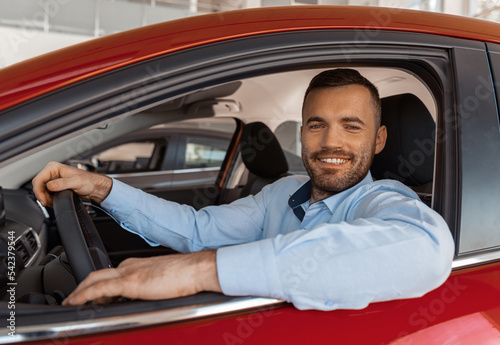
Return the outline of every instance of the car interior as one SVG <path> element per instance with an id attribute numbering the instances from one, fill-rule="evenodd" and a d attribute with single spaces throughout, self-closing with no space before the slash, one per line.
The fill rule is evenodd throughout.
<path id="1" fill-rule="evenodd" d="M 300 141 L 301 107 L 305 90 L 311 78 L 324 69 L 312 68 L 255 76 L 195 91 L 164 103 L 104 121 L 91 128 L 62 136 L 58 140 L 0 166 L 0 183 L 4 214 L 0 219 L 4 223 L 0 245 L 1 255 L 7 252 L 6 229 L 14 229 L 16 234 L 16 249 L 20 263 L 17 267 L 18 293 L 17 297 L 20 307 L 30 310 L 61 308 L 59 304 L 76 286 L 72 266 L 67 259 L 53 209 L 41 207 L 31 191 L 31 179 L 50 161 L 65 162 L 125 135 L 165 124 L 182 124 L 185 120 L 212 121 L 218 119 L 232 119 L 235 125 L 225 157 L 213 183 L 196 186 L 176 187 L 168 196 L 173 201 L 189 204 L 196 208 L 212 204 L 223 204 L 257 192 L 267 184 L 289 174 L 300 172 Z M 414 189 L 425 203 L 432 206 L 437 108 L 434 96 L 415 73 L 399 68 L 376 67 L 356 67 L 360 72 L 378 87 L 382 100 L 382 123 L 388 127 L 388 139 L 385 149 L 375 159 L 371 172 L 375 179 L 389 178 L 398 180 Z M 167 247 L 151 247 L 139 237 L 124 230 L 97 205 L 84 200 L 82 211 L 90 215 L 111 263 L 116 266 L 125 258 L 169 254 L 175 251 Z M 0 272 L 0 294 L 6 302 L 7 276 L 5 270 Z M 102 256 L 102 252 L 90 254 L 94 257 Z"/>

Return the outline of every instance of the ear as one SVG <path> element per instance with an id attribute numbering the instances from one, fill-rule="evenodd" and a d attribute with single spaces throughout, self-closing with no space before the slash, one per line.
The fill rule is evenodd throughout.
<path id="1" fill-rule="evenodd" d="M 387 130 L 385 126 L 380 126 L 377 132 L 376 139 L 375 154 L 377 154 L 381 152 L 385 146 L 386 141 L 387 137 Z"/>

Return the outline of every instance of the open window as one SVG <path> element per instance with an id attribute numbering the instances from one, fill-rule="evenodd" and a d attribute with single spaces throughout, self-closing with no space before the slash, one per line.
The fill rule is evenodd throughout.
<path id="1" fill-rule="evenodd" d="M 445 191 L 455 193 L 453 175 L 447 174 L 447 185 L 443 185 L 444 173 L 454 170 L 453 163 L 446 165 L 454 150 L 447 148 L 448 156 L 444 157 L 444 146 L 435 139 L 443 129 L 442 112 L 450 103 L 443 90 L 450 89 L 451 81 L 446 78 L 449 61 L 448 50 L 435 44 L 430 48 L 420 36 L 394 33 L 382 34 L 365 46 L 351 43 L 355 33 L 312 30 L 307 32 L 266 35 L 219 43 L 156 58 L 94 78 L 16 108 L 20 117 L 36 114 L 40 124 L 36 130 L 44 135 L 30 137 L 30 131 L 24 131 L 19 139 L 23 146 L 13 147 L 10 154 L 25 154 L 18 161 L 0 170 L 0 175 L 12 189 L 25 185 L 49 160 L 66 161 L 91 150 L 90 161 L 99 160 L 106 171 L 131 184 L 162 197 L 199 208 L 216 203 L 221 190 L 236 190 L 243 185 L 248 174 L 240 156 L 241 125 L 258 121 L 265 123 L 275 134 L 288 154 L 289 173 L 303 173 L 300 158 L 300 144 L 301 104 L 306 87 L 313 76 L 326 69 L 341 67 L 355 68 L 378 86 L 382 99 L 387 100 L 407 94 L 418 100 L 420 112 L 411 107 L 410 119 L 420 118 L 424 113 L 430 115 L 432 131 L 425 128 L 426 139 L 407 139 L 411 144 L 418 140 L 425 143 L 426 164 L 431 180 L 420 184 L 425 185 L 424 197 L 453 227 L 454 211 L 446 213 Z M 223 305 L 227 312 L 282 305 L 283 301 L 248 297 L 231 297 L 213 294 L 202 294 L 186 298 L 156 302 L 136 301 L 90 309 L 96 318 L 88 321 L 72 307 L 64 309 L 58 306 L 19 305 L 19 317 L 24 319 L 25 324 L 35 326 L 37 334 L 50 335 L 44 322 L 52 324 L 67 323 L 70 319 L 77 326 L 111 318 L 125 328 L 130 314 L 155 315 L 154 320 L 148 324 L 182 321 L 202 315 L 220 315 L 210 307 Z M 227 119 L 233 122 L 233 128 L 218 138 L 199 134 L 199 128 L 176 128 L 164 139 L 153 138 L 149 132 L 146 137 L 107 146 L 139 131 L 162 130 L 164 124 L 172 125 L 185 120 L 204 120 Z M 137 236 L 128 234 L 115 225 L 103 224 L 104 242 L 110 241 L 111 252 L 117 263 L 131 256 L 155 255 L 162 252 L 145 246 Z M 41 241 L 46 253 L 57 247 L 57 236 L 45 233 Z M 54 311 L 42 323 L 36 312 Z M 126 156 L 106 156 L 113 150 L 124 149 Z M 385 170 L 389 163 L 383 163 L 382 178 L 397 178 Z M 396 106 L 396 113 L 406 113 L 405 107 Z M 411 149 L 409 159 L 421 157 Z M 81 101 L 79 109 L 75 109 L 75 96 Z M 396 173 L 401 162 L 396 155 Z M 91 151 L 105 146 L 100 152 Z M 181 315 L 174 312 L 189 310 Z M 141 153 L 132 153 L 140 147 Z M 402 100 L 401 105 L 410 104 Z"/>

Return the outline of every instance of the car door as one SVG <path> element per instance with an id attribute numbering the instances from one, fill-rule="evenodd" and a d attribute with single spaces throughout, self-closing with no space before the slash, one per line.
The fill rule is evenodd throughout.
<path id="1" fill-rule="evenodd" d="M 303 30 L 259 35 L 221 42 L 142 62 L 52 95 L 58 102 L 51 102 L 45 107 L 62 107 L 55 110 L 65 114 L 65 125 L 74 130 L 74 114 L 63 107 L 65 92 L 85 98 L 88 104 L 77 111 L 84 114 L 88 125 L 93 122 L 92 115 L 100 120 L 158 101 L 158 92 L 164 101 L 179 99 L 189 92 L 254 76 L 299 70 L 345 66 L 402 69 L 416 76 L 431 93 L 437 108 L 437 124 L 432 205 L 446 220 L 457 242 L 465 245 L 464 252 L 459 252 L 455 270 L 444 285 L 421 298 L 375 303 L 362 310 L 300 311 L 282 301 L 263 298 L 218 296 L 203 294 L 186 299 L 140 304 L 140 316 L 133 306 L 103 308 L 89 307 L 83 311 L 93 313 L 89 319 L 72 309 L 52 313 L 43 321 L 27 312 L 23 321 L 33 339 L 48 339 L 57 330 L 65 329 L 76 344 L 82 334 L 109 332 L 85 337 L 87 342 L 109 340 L 118 343 L 153 342 L 159 339 L 195 343 L 201 340 L 230 343 L 296 343 L 329 342 L 365 344 L 384 344 L 452 319 L 500 307 L 498 263 L 477 266 L 473 259 L 476 252 L 484 254 L 494 252 L 496 245 L 486 248 L 484 242 L 471 243 L 461 242 L 476 228 L 495 229 L 494 216 L 477 206 L 485 189 L 493 191 L 487 199 L 489 205 L 496 205 L 497 186 L 491 183 L 498 175 L 498 118 L 493 97 L 474 97 L 476 89 L 483 95 L 485 90 L 493 94 L 492 83 L 484 43 L 419 32 L 373 31 L 361 29 L 332 30 L 317 28 L 317 30 Z M 149 86 L 147 95 L 128 97 L 129 104 L 112 108 L 105 115 L 98 113 L 113 101 L 144 87 Z M 128 80 L 128 89 L 117 95 L 114 82 L 117 75 Z M 21 112 L 35 106 L 40 107 L 54 98 L 48 97 L 14 110 Z M 484 148 L 484 128 L 496 128 L 491 132 L 492 142 Z M 473 168 L 478 162 L 485 170 L 477 177 Z M 112 331 L 127 329 L 132 324 L 141 327 L 121 333 Z M 48 120 L 44 125 L 41 118 L 42 129 L 57 126 Z M 145 76 L 145 67 L 157 73 Z M 99 94 L 94 90 L 96 84 L 101 87 Z M 498 260 L 490 258 L 478 263 Z M 68 315 L 74 323 L 67 324 Z M 369 37 L 361 42 L 360 37 Z"/>
<path id="2" fill-rule="evenodd" d="M 348 63 L 354 66 L 383 67 L 389 66 L 395 69 L 403 69 L 418 76 L 432 92 L 436 100 L 439 115 L 453 100 L 452 95 L 447 95 L 444 90 L 453 90 L 452 81 L 449 77 L 451 70 L 449 51 L 442 46 L 450 46 L 456 42 L 415 34 L 405 34 L 394 32 L 380 33 L 367 47 L 350 44 L 357 32 L 319 30 L 263 35 L 220 43 L 159 58 L 115 72 L 123 79 L 131 78 L 129 85 L 148 85 L 147 100 L 132 97 L 126 106 L 127 111 L 136 106 L 157 102 L 159 96 L 150 90 L 157 87 L 164 100 L 182 98 L 186 93 L 246 78 L 274 73 L 321 68 L 331 68 Z M 257 343 L 272 341 L 306 342 L 311 336 L 310 331 L 301 335 L 294 332 L 275 332 L 285 325 L 289 328 L 296 329 L 307 327 L 317 340 L 331 337 L 333 324 L 335 339 L 342 343 L 349 343 L 349 339 L 359 342 L 365 336 L 356 330 L 360 328 L 370 333 L 373 340 L 381 342 L 388 339 L 395 339 L 401 329 L 414 330 L 420 325 L 406 325 L 405 321 L 419 302 L 405 302 L 398 308 L 397 302 L 380 303 L 369 307 L 363 311 L 301 312 L 289 306 L 282 307 L 283 301 L 251 298 L 235 299 L 220 296 L 229 311 L 244 310 L 245 314 L 260 320 L 265 317 L 259 311 L 247 309 L 251 307 L 264 308 L 273 305 L 279 308 L 275 313 L 266 314 L 265 321 L 252 331 L 252 337 L 238 333 L 241 317 L 220 317 L 216 314 L 210 314 L 212 327 L 203 327 L 203 321 L 192 321 L 172 328 L 168 324 L 156 333 L 147 328 L 134 331 L 135 337 L 116 334 L 114 340 L 124 342 L 137 341 L 142 335 L 147 340 L 161 332 L 170 339 L 181 339 L 188 342 L 197 342 L 196 337 L 216 329 L 220 340 L 220 331 L 226 339 L 237 339 Z M 440 212 L 449 206 L 450 212 L 443 215 L 455 231 L 455 209 L 449 203 L 456 203 L 456 177 L 448 171 L 456 171 L 456 161 L 443 158 L 443 151 L 455 152 L 456 148 L 448 140 L 437 145 L 437 171 L 435 181 L 434 207 Z M 90 105 L 79 110 L 93 112 L 99 102 L 105 98 L 102 91 L 96 96 L 93 84 L 98 83 L 101 88 L 109 87 L 110 97 L 118 97 L 122 102 L 114 108 L 104 107 L 106 111 L 122 113 L 123 93 L 116 95 L 116 77 L 113 73 L 96 78 L 90 83 L 82 84 L 80 88 L 70 88 L 81 97 L 86 97 Z M 180 302 L 184 306 L 197 298 L 189 298 L 187 302 L 166 301 L 153 304 L 141 304 L 143 312 L 163 309 L 161 318 L 150 319 L 146 325 L 151 326 L 156 322 L 165 322 L 173 317 L 167 305 Z M 92 322 L 119 313 L 119 307 L 95 311 L 95 318 Z M 143 72 L 148 64 L 158 74 L 145 76 Z M 208 295 L 209 304 L 218 303 L 218 299 Z M 393 327 L 385 329 L 385 319 L 393 323 Z M 440 125 L 438 130 L 447 133 L 450 128 Z M 155 114 L 149 117 L 140 118 L 142 122 L 154 118 Z M 235 155 L 227 155 L 228 160 L 235 162 Z M 189 327 L 197 327 L 197 332 L 189 332 Z M 209 82 L 199 76 L 210 76 Z M 61 103 L 51 101 L 50 106 L 57 104 Z M 71 112 L 67 121 L 71 123 Z M 451 174 L 446 181 L 445 174 Z M 89 120 L 93 116 L 83 116 Z M 195 72 L 192 66 L 198 66 Z M 119 318 L 125 320 L 127 315 Z"/>

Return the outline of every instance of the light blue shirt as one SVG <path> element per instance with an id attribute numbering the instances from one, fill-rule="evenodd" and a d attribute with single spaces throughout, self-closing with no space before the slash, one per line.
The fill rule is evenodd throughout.
<path id="1" fill-rule="evenodd" d="M 115 180 L 110 194 L 102 204 L 119 222 L 122 227 L 141 236 L 152 245 L 163 244 L 182 253 L 217 248 L 217 265 L 219 281 L 224 294 L 237 296 L 250 295 L 272 297 L 287 300 L 300 309 L 360 309 L 372 302 L 420 296 L 442 284 L 449 275 L 454 252 L 454 243 L 447 225 L 440 215 L 424 204 L 412 190 L 397 181 L 387 180 L 375 181 L 369 173 L 360 183 L 349 189 L 310 205 L 310 179 L 306 176 L 289 176 L 265 187 L 256 195 L 240 199 L 228 205 L 206 207 L 198 211 L 191 207 L 167 201 L 148 194 Z"/>

